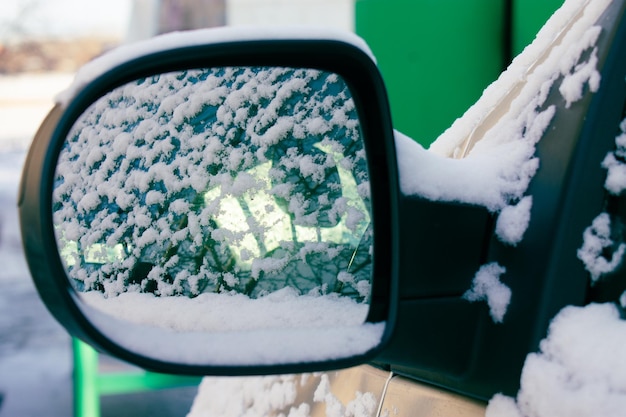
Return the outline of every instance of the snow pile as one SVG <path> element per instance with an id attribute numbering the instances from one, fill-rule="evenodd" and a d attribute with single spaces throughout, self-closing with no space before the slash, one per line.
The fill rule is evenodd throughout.
<path id="1" fill-rule="evenodd" d="M 331 389 L 330 373 L 316 374 L 287 375 L 246 378 L 204 378 L 199 388 L 199 393 L 187 417 L 257 417 L 261 416 L 304 417 L 323 415 L 329 417 L 376 417 L 379 399 L 372 393 L 354 392 L 354 398 L 344 404 Z"/>
<path id="2" fill-rule="evenodd" d="M 497 394 L 491 401 L 487 409 L 487 417 L 548 417 L 623 416 L 626 409 L 626 372 L 626 355 L 623 350 L 626 343 L 626 322 L 621 318 L 617 306 L 612 303 L 600 304 L 591 304 L 584 307 L 565 307 L 552 321 L 547 338 L 540 343 L 540 353 L 528 355 L 522 372 L 521 387 L 516 399 Z M 621 224 L 613 225 L 609 214 L 604 212 L 597 216 L 583 234 L 583 246 L 576 252 L 590 274 L 592 284 L 621 265 L 626 247 L 623 241 L 623 228 Z M 623 134 L 616 138 L 617 151 L 608 154 L 602 165 L 609 170 L 605 186 L 612 194 L 618 194 L 626 189 L 626 176 L 622 175 L 623 163 L 615 159 L 623 153 Z M 626 307 L 626 292 L 619 299 L 622 308 Z M 623 133 L 625 123 L 620 125 Z"/>
<path id="3" fill-rule="evenodd" d="M 502 323 L 511 299 L 511 292 L 510 288 L 501 282 L 499 278 L 507 270 L 496 263 L 491 263 L 481 267 L 473 281 L 472 288 L 463 295 L 463 298 L 471 302 L 480 301 L 486 301 L 489 307 L 491 317 L 495 323 Z"/>
<path id="4" fill-rule="evenodd" d="M 626 344 L 626 322 L 621 317 L 616 303 L 592 304 L 583 307 L 565 307 L 551 322 L 547 338 L 540 343 L 540 353 L 528 354 L 522 373 L 520 390 L 515 399 L 501 395 L 494 396 L 487 407 L 487 417 L 528 417 L 623 416 L 626 408 L 626 355 L 623 348 Z M 592 285 L 604 275 L 615 270 L 622 262 L 626 246 L 623 242 L 623 228 L 621 224 L 613 221 L 608 213 L 604 212 L 597 216 L 583 234 L 583 246 L 576 252 L 590 274 Z M 616 151 L 609 153 L 601 165 L 608 170 L 605 188 L 614 195 L 618 195 L 626 189 L 626 178 L 623 161 L 626 136 L 626 120 L 620 126 L 622 133 L 616 137 Z M 594 49 L 588 64 L 580 64 L 576 68 L 582 78 L 588 80 L 593 91 L 599 81 L 592 64 L 597 60 Z M 568 104 L 582 96 L 582 91 L 569 85 L 578 83 L 567 77 L 563 83 L 569 90 L 565 93 L 561 90 Z M 591 46 L 598 35 L 587 32 L 589 36 L 581 40 Z M 626 293 L 619 300 L 623 307 L 626 301 Z"/>
<path id="5" fill-rule="evenodd" d="M 254 299 L 237 293 L 224 294 L 205 293 L 193 298 L 181 296 L 171 297 L 159 297 L 152 294 L 129 292 L 107 298 L 101 292 L 93 291 L 78 294 L 82 310 L 110 339 L 132 351 L 152 358 L 192 364 L 211 365 L 278 364 L 341 358 L 363 353 L 379 345 L 386 323 L 365 323 L 369 305 L 335 293 L 326 295 L 317 294 L 299 295 L 294 288 L 286 288 Z"/>
<path id="6" fill-rule="evenodd" d="M 302 375 L 290 375 L 255 377 L 204 378 L 199 387 L 199 392 L 187 417 L 251 417 L 281 415 L 288 417 L 303 417 L 309 415 L 309 405 L 305 403 L 295 406 L 298 390 L 312 375 L 304 374 Z"/>
<path id="7" fill-rule="evenodd" d="M 241 294 L 227 294 L 205 293 L 194 298 L 182 297 L 158 297 L 151 294 L 127 292 L 116 297 L 105 298 L 102 293 L 94 291 L 79 294 L 81 299 L 89 305 L 115 318 L 142 325 L 162 327 L 177 332 L 221 332 L 278 328 L 351 326 L 358 326 L 364 322 L 368 311 L 368 304 L 358 303 L 348 297 L 341 297 L 337 294 L 321 295 L 299 295 L 294 288 L 284 288 L 273 293 L 254 299 Z"/>
<path id="8" fill-rule="evenodd" d="M 453 159 L 422 148 L 418 143 L 396 131 L 396 141 L 401 191 L 408 195 L 418 195 L 434 201 L 454 201 L 485 206 L 491 211 L 496 212 L 521 199 L 532 176 L 538 167 L 538 160 L 533 157 L 535 145 L 521 140 L 501 145 L 498 149 L 479 154 L 477 149 L 468 157 L 461 159 Z M 543 117 L 546 123 L 542 123 L 542 130 L 551 119 L 552 114 L 549 110 Z"/>
<path id="9" fill-rule="evenodd" d="M 583 308 L 577 307 L 566 307 L 553 319 L 547 338 L 541 342 L 541 352 L 527 356 L 521 379 L 521 387 L 516 400 L 502 395 L 497 395 L 491 400 L 487 409 L 486 417 L 579 417 L 588 416 L 623 417 L 626 409 L 626 361 L 626 321 L 621 319 L 616 307 L 611 304 L 592 304 Z"/>

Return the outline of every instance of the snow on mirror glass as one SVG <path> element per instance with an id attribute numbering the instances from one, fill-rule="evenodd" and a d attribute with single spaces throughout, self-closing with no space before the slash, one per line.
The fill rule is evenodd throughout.
<path id="1" fill-rule="evenodd" d="M 121 85 L 96 101 L 75 122 L 60 153 L 54 182 L 53 217 L 60 256 L 81 308 L 107 336 L 128 349 L 163 360 L 202 364 L 283 363 L 338 358 L 365 352 L 379 344 L 385 323 L 367 323 L 372 273 L 372 235 L 369 180 L 358 115 L 348 87 L 340 76 L 319 70 L 276 67 L 221 67 L 160 74 Z"/>

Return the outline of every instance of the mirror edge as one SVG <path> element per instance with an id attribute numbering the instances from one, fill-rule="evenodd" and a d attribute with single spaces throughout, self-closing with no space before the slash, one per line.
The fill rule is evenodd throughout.
<path id="1" fill-rule="evenodd" d="M 371 57 L 358 47 L 339 40 L 293 39 L 242 41 L 187 46 L 143 55 L 125 61 L 105 72 L 84 86 L 69 103 L 54 107 L 35 136 L 24 167 L 18 204 L 24 248 L 33 280 L 42 299 L 53 316 L 73 335 L 101 350 L 147 369 L 161 372 L 194 375 L 254 375 L 276 373 L 308 372 L 348 367 L 372 360 L 383 350 L 394 329 L 397 304 L 397 213 L 398 187 L 396 157 L 389 105 L 382 77 Z M 372 300 L 368 321 L 386 321 L 385 330 L 380 344 L 375 348 L 356 356 L 311 363 L 249 366 L 208 366 L 188 365 L 159 361 L 136 354 L 121 347 L 102 334 L 83 314 L 73 298 L 73 293 L 60 259 L 52 226 L 51 195 L 53 174 L 62 143 L 74 122 L 91 103 L 115 87 L 142 76 L 182 69 L 227 65 L 264 65 L 314 68 L 334 72 L 343 77 L 350 89 L 362 120 L 362 128 L 372 184 L 372 213 L 375 234 Z"/>

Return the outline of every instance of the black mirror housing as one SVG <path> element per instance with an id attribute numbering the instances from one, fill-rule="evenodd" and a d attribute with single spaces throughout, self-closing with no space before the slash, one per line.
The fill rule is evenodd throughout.
<path id="1" fill-rule="evenodd" d="M 330 37 L 291 38 L 285 33 L 245 37 L 230 29 L 219 29 L 210 41 L 203 41 L 203 36 L 211 31 L 172 35 L 143 48 L 127 49 L 90 64 L 91 75 L 79 74 L 77 83 L 62 96 L 41 126 L 34 139 L 25 164 L 18 201 L 23 242 L 30 270 L 40 296 L 54 317 L 73 335 L 101 350 L 147 369 L 161 372 L 197 375 L 240 375 L 305 372 L 350 366 L 370 360 L 377 356 L 390 338 L 394 326 L 397 291 L 398 213 L 397 204 L 399 196 L 395 152 L 389 107 L 383 81 L 371 56 L 353 42 Z M 70 130 L 76 121 L 92 103 L 114 89 L 129 82 L 153 75 L 193 69 L 231 66 L 308 68 L 337 74 L 344 80 L 352 95 L 359 117 L 363 145 L 367 155 L 371 197 L 371 221 L 375 238 L 372 251 L 373 267 L 368 322 L 386 322 L 380 343 L 363 353 L 319 360 L 272 364 L 219 365 L 193 364 L 146 356 L 120 345 L 102 332 L 78 305 L 76 290 L 71 286 L 61 255 L 52 214 L 56 164 Z"/>

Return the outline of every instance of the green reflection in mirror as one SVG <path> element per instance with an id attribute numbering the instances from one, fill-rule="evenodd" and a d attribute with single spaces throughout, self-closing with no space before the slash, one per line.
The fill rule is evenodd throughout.
<path id="1" fill-rule="evenodd" d="M 128 292 L 195 297 L 203 293 L 239 293 L 255 298 L 289 287 L 301 294 L 337 294 L 368 303 L 372 270 L 372 229 L 370 225 L 369 181 L 358 116 L 350 91 L 339 75 L 316 70 L 274 67 L 223 67 L 162 74 L 132 82 L 115 89 L 94 103 L 75 123 L 58 158 L 53 195 L 53 215 L 60 254 L 75 290 L 100 292 L 107 298 Z"/>

